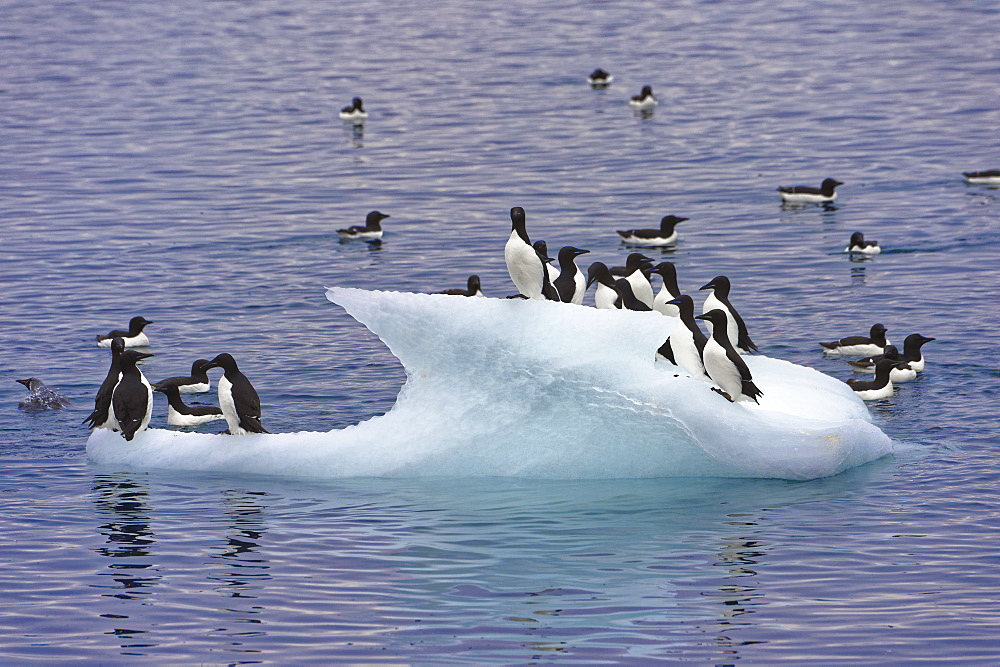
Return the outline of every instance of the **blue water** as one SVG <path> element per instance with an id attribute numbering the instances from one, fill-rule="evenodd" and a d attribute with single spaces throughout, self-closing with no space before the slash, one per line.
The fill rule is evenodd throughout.
<path id="1" fill-rule="evenodd" d="M 701 663 L 998 661 L 998 342 L 1000 189 L 964 184 L 961 171 L 1000 168 L 1000 12 L 994 3 L 652 3 L 306 3 L 109 2 L 5 3 L 0 11 L 0 424 L 0 658 L 5 661 L 176 662 L 608 663 L 663 659 Z M 181 374 L 196 357 L 232 352 L 260 392 L 271 432 L 339 429 L 389 410 L 405 375 L 381 342 L 324 297 L 324 285 L 430 292 L 461 285 L 476 272 L 491 297 L 513 292 L 501 257 L 513 205 L 525 207 L 531 236 L 590 249 L 587 259 L 624 260 L 614 229 L 650 226 L 667 212 L 688 217 L 676 250 L 652 252 L 674 262 L 687 292 L 724 273 L 762 351 L 846 379 L 845 362 L 820 356 L 816 341 L 857 333 L 882 320 L 896 342 L 915 331 L 934 337 L 922 376 L 870 408 L 899 453 L 831 478 L 804 483 L 764 480 L 301 479 L 113 470 L 88 464 L 82 426 L 108 362 L 91 340 L 140 313 L 153 321 L 149 378 Z M 845 181 L 835 206 L 782 207 L 773 188 L 827 177 Z M 25 414 L 15 407 L 26 392 L 13 380 L 34 375 L 68 395 L 75 405 L 62 413 Z M 382 245 L 340 244 L 333 232 L 376 208 L 390 214 Z M 855 229 L 881 242 L 887 252 L 866 262 L 840 253 Z M 363 129 L 340 124 L 335 112 L 359 94 L 371 113 Z M 648 83 L 662 102 L 650 118 L 634 114 L 624 103 Z M 599 65 L 617 77 L 609 90 L 593 92 L 583 81 Z M 160 403 L 152 426 L 166 427 Z"/>

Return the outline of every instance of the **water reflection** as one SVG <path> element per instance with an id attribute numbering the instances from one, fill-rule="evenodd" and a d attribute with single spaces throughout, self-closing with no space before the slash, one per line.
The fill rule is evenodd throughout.
<path id="1" fill-rule="evenodd" d="M 865 285 L 866 281 L 866 266 L 853 266 L 850 268 L 851 286 L 854 287 L 860 287 Z"/>
<path id="2" fill-rule="evenodd" d="M 96 476 L 92 492 L 95 509 L 99 518 L 106 522 L 99 525 L 99 530 L 108 543 L 96 549 L 97 553 L 112 559 L 107 567 L 111 572 L 98 572 L 99 576 L 110 576 L 116 583 L 108 588 L 118 591 L 104 596 L 130 601 L 134 600 L 148 603 L 149 589 L 160 581 L 161 577 L 152 560 L 156 539 L 150 525 L 149 490 L 145 484 L 123 475 Z M 130 640 L 149 631 L 126 627 L 115 627 L 104 634 L 112 635 L 121 640 L 120 646 L 122 655 L 146 655 L 138 649 L 154 647 L 149 643 L 136 643 Z M 122 621 L 128 619 L 129 615 L 105 613 L 100 617 L 112 619 L 116 626 Z"/>
<path id="3" fill-rule="evenodd" d="M 356 149 L 360 149 L 364 147 L 364 123 L 345 123 L 344 126 L 349 141 L 352 148 Z"/>
<path id="4" fill-rule="evenodd" d="M 135 599 L 140 596 L 148 595 L 149 591 L 143 590 L 152 586 L 160 580 L 160 575 L 152 575 L 148 572 L 156 572 L 152 559 L 152 548 L 156 545 L 155 535 L 150 527 L 149 494 L 146 485 L 124 476 L 97 476 L 93 491 L 95 508 L 99 517 L 108 522 L 99 526 L 100 532 L 106 537 L 107 545 L 96 549 L 97 553 L 114 560 L 107 566 L 112 572 L 100 574 L 113 577 L 116 589 L 121 589 L 113 596 L 122 599 Z"/>

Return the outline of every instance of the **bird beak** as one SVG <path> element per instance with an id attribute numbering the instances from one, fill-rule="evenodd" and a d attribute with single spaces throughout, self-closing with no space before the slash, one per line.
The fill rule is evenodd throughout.
<path id="1" fill-rule="evenodd" d="M 138 356 L 139 359 L 143 359 L 155 356 L 153 353 L 146 353 L 140 352 L 139 351 Z"/>
<path id="2" fill-rule="evenodd" d="M 19 379 L 15 381 L 23 385 L 27 388 L 30 388 L 30 379 Z"/>
<path id="3" fill-rule="evenodd" d="M 710 318 L 706 315 L 708 314 L 705 314 L 696 316 L 695 317 L 694 319 L 705 320 L 709 320 Z"/>

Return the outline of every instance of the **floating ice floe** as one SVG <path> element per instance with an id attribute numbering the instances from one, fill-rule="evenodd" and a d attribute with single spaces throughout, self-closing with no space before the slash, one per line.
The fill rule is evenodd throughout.
<path id="1" fill-rule="evenodd" d="M 330 478 L 361 476 L 493 476 L 572 479 L 708 476 L 809 479 L 832 475 L 892 453 L 892 442 L 871 420 L 867 407 L 845 383 L 808 368 L 764 356 L 744 357 L 763 396 L 759 404 L 731 403 L 679 369 L 653 357 L 677 320 L 656 313 L 606 310 L 560 303 L 330 288 L 326 296 L 379 336 L 403 365 L 408 377 L 389 413 L 340 430 L 239 436 L 145 430 L 129 443 L 111 431 L 93 431 L 86 448 L 92 462 L 136 469 L 180 469 Z"/>

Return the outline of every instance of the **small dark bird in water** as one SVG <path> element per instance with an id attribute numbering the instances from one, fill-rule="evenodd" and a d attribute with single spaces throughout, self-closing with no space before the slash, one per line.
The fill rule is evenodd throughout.
<path id="1" fill-rule="evenodd" d="M 613 77 L 610 73 L 600 68 L 596 68 L 588 77 L 588 83 L 595 88 L 605 88 L 612 83 Z"/>
<path id="2" fill-rule="evenodd" d="M 111 344 L 112 357 L 108 372 L 95 397 L 95 407 L 93 412 L 81 422 L 87 424 L 90 429 L 100 428 L 117 431 L 118 427 L 111 410 L 112 398 L 113 391 L 121 376 L 121 370 L 120 357 L 125 348 L 124 341 L 121 337 L 116 337 Z"/>
<path id="3" fill-rule="evenodd" d="M 154 322 L 147 320 L 141 316 L 137 316 L 130 319 L 128 331 L 114 330 L 105 335 L 97 335 L 96 338 L 98 347 L 110 347 L 114 338 L 122 338 L 126 348 L 148 346 L 149 342 L 148 337 L 143 331 L 146 326 Z"/>
<path id="4" fill-rule="evenodd" d="M 668 215 L 661 218 L 659 229 L 645 229 L 617 230 L 617 233 L 625 243 L 632 245 L 653 246 L 663 246 L 675 244 L 677 239 L 676 225 L 689 219 L 672 215 Z"/>
<path id="5" fill-rule="evenodd" d="M 240 371 L 234 358 L 229 353 L 221 353 L 209 362 L 208 368 L 222 367 L 224 374 L 217 383 L 219 404 L 229 426 L 228 431 L 231 435 L 244 435 L 250 433 L 269 433 L 261 424 L 261 407 L 258 395 L 248 378 Z"/>
<path id="6" fill-rule="evenodd" d="M 871 356 L 883 354 L 885 346 L 890 343 L 886 337 L 887 330 L 882 323 L 877 323 L 871 326 L 868 337 L 859 335 L 846 337 L 836 341 L 819 343 L 823 348 L 824 353 L 833 355 L 858 356 Z"/>
<path id="7" fill-rule="evenodd" d="M 780 186 L 777 189 L 783 200 L 790 203 L 811 203 L 830 202 L 836 199 L 836 195 L 835 188 L 844 183 L 832 178 L 826 178 L 819 187 L 802 185 L 796 186 Z"/>
<path id="8" fill-rule="evenodd" d="M 481 283 L 478 275 L 470 275 L 467 282 L 467 289 L 450 289 L 439 292 L 435 294 L 453 295 L 471 297 L 482 297 L 484 296 L 481 290 Z"/>
<path id="9" fill-rule="evenodd" d="M 155 355 L 126 349 L 120 356 L 121 374 L 112 394 L 112 414 L 125 441 L 131 441 L 137 433 L 147 428 L 152 412 L 153 399 L 151 386 L 137 366 L 138 361 Z"/>
<path id="10" fill-rule="evenodd" d="M 381 227 L 381 221 L 390 216 L 374 209 L 366 215 L 366 224 L 363 226 L 352 226 L 345 229 L 336 230 L 339 236 L 342 240 L 351 240 L 358 239 L 368 241 L 381 239 L 383 235 L 383 231 Z"/>
<path id="11" fill-rule="evenodd" d="M 367 112 L 364 108 L 362 98 L 358 97 L 354 97 L 350 105 L 343 107 L 338 114 L 341 120 L 357 122 L 362 121 L 367 118 Z"/>
<path id="12" fill-rule="evenodd" d="M 33 378 L 15 380 L 26 387 L 30 393 L 17 405 L 20 409 L 31 412 L 53 409 L 59 410 L 72 404 L 70 400 L 49 388 L 39 379 Z"/>
<path id="13" fill-rule="evenodd" d="M 971 172 L 963 172 L 963 175 L 969 183 L 989 183 L 1000 184 L 1000 169 L 995 169 L 993 170 L 986 170 Z"/>

